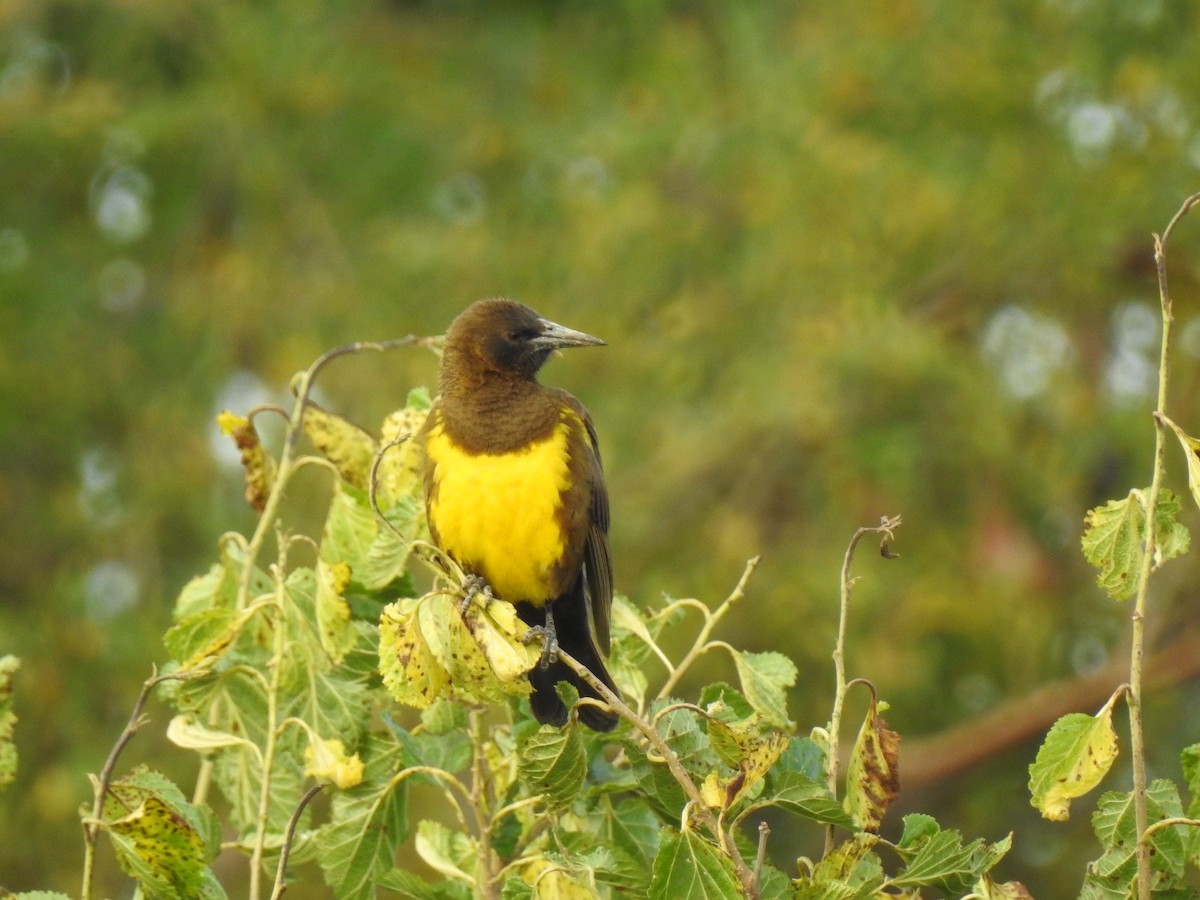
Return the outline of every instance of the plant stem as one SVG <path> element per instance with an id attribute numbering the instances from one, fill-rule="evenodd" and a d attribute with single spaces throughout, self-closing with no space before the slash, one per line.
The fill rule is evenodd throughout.
<path id="1" fill-rule="evenodd" d="M 266 731 L 266 742 L 263 749 L 260 793 L 255 836 L 250 865 L 249 900 L 258 900 L 261 895 L 262 864 L 269 822 L 271 791 L 271 776 L 279 729 L 278 716 L 278 703 L 282 666 L 286 643 L 283 606 L 287 601 L 282 568 L 276 568 L 276 616 L 273 651 L 270 667 L 271 673 L 267 694 Z M 281 560 L 284 552 L 281 548 Z"/>
<path id="2" fill-rule="evenodd" d="M 844 651 L 850 600 L 853 581 L 850 575 L 852 562 L 859 541 L 869 533 L 882 533 L 891 538 L 892 530 L 901 524 L 901 516 L 884 517 L 878 526 L 858 528 L 852 537 L 845 554 L 840 579 L 840 603 L 838 629 L 833 656 L 835 671 L 835 694 L 828 732 L 828 762 L 827 785 L 830 792 L 836 799 L 840 762 L 839 733 L 844 702 L 847 691 L 847 681 L 845 672 Z M 825 856 L 834 850 L 835 826 L 829 825 L 826 831 Z"/>
<path id="3" fill-rule="evenodd" d="M 476 878 L 480 895 L 485 900 L 494 900 L 498 897 L 496 856 L 492 846 L 492 818 L 484 769 L 485 765 L 484 746 L 486 739 L 482 711 L 473 708 L 468 714 L 472 746 L 472 780 L 470 792 L 470 801 L 473 808 L 479 835 L 480 848 Z"/>
<path id="4" fill-rule="evenodd" d="M 1146 606 L 1150 576 L 1153 572 L 1156 553 L 1155 517 L 1165 466 L 1166 425 L 1159 416 L 1166 415 L 1169 380 L 1169 354 L 1173 311 L 1167 283 L 1165 244 L 1176 224 L 1200 199 L 1200 194 L 1194 194 L 1186 200 L 1161 236 L 1155 235 L 1155 256 L 1162 320 L 1155 429 L 1155 448 L 1152 481 L 1146 499 L 1146 531 L 1132 621 L 1128 702 L 1130 719 L 1134 810 L 1137 837 L 1137 893 L 1139 900 L 1151 900 L 1151 870 L 1148 843 L 1143 839 L 1148 827 L 1144 726 L 1142 696 Z"/>
<path id="5" fill-rule="evenodd" d="M 274 888 L 270 900 L 279 900 L 286 889 L 287 877 L 287 867 L 296 828 L 303 812 L 309 802 L 324 788 L 324 784 L 318 784 L 309 788 L 296 807 L 286 829 L 278 863 Z"/>
<path id="6" fill-rule="evenodd" d="M 81 892 L 81 900 L 90 900 L 94 877 L 95 845 L 103 815 L 103 806 L 117 761 L 123 749 L 146 721 L 142 713 L 150 693 L 159 683 L 180 676 L 174 675 L 159 676 L 155 670 L 150 677 L 145 681 L 126 725 L 110 752 L 95 784 L 95 796 L 91 817 L 84 825 L 85 851 Z"/>
<path id="7" fill-rule="evenodd" d="M 748 560 L 742 574 L 730 595 L 711 613 L 706 612 L 705 620 L 692 646 L 679 665 L 674 667 L 657 695 L 658 699 L 667 697 L 695 659 L 708 649 L 708 640 L 715 627 L 732 606 L 744 597 L 746 587 L 750 578 L 760 561 L 761 556 L 756 556 Z"/>
<path id="8" fill-rule="evenodd" d="M 697 787 L 670 746 L 652 724 L 639 716 L 599 679 L 577 660 L 560 648 L 558 658 L 577 674 L 604 699 L 607 704 L 629 722 L 651 745 L 687 795 L 695 815 L 711 833 L 731 862 L 747 897 L 756 899 L 758 895 L 753 872 L 747 866 L 730 837 L 723 829 L 702 797 Z"/>

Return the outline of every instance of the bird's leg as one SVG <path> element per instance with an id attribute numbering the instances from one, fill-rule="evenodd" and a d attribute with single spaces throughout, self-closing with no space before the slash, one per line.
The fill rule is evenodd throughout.
<path id="1" fill-rule="evenodd" d="M 556 633 L 555 623 L 552 608 L 547 604 L 545 625 L 543 632 L 543 645 L 541 657 L 539 663 L 539 668 L 544 671 L 552 664 L 557 661 L 559 648 Z"/>
<path id="2" fill-rule="evenodd" d="M 528 644 L 539 638 L 542 640 L 542 651 L 538 666 L 542 670 L 548 669 L 550 665 L 557 661 L 559 648 L 554 620 L 549 604 L 546 608 L 545 625 L 534 625 L 522 637 L 523 642 Z"/>
<path id="3" fill-rule="evenodd" d="M 473 573 L 465 574 L 463 583 L 464 589 L 464 596 L 459 605 L 460 614 L 465 615 L 472 602 L 476 596 L 483 596 L 485 604 L 494 599 L 491 588 L 485 579 L 481 576 Z"/>

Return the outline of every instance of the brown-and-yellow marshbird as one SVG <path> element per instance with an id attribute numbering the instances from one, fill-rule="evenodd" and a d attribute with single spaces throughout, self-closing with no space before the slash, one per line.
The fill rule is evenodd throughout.
<path id="1" fill-rule="evenodd" d="M 611 689 L 616 690 L 603 661 L 610 644 L 609 619 L 612 594 L 612 570 L 608 538 L 609 504 L 593 422 L 581 403 L 566 391 L 540 385 L 535 375 L 556 349 L 604 344 L 590 335 L 555 324 L 515 301 L 499 298 L 475 302 L 457 317 L 447 331 L 439 375 L 439 395 L 420 434 L 423 449 L 426 510 L 433 542 L 470 574 L 483 580 L 496 597 L 513 603 L 524 623 L 543 630 L 545 648 L 541 662 L 530 672 L 532 711 L 539 722 L 563 725 L 569 713 L 554 689 L 557 682 L 568 681 L 586 698 L 598 695 L 555 655 L 559 648 L 578 660 Z M 612 710 L 582 703 L 577 710 L 581 721 L 596 731 L 612 731 L 619 718 Z"/>

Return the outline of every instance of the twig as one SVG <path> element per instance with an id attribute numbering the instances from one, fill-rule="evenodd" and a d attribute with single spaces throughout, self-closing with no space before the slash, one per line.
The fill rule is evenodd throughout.
<path id="1" fill-rule="evenodd" d="M 296 827 L 304 810 L 310 801 L 324 788 L 324 784 L 315 784 L 302 797 L 293 813 L 286 829 L 278 863 L 274 888 L 270 900 L 278 900 L 286 890 L 286 871 Z"/>
<path id="2" fill-rule="evenodd" d="M 878 526 L 858 528 L 853 535 L 845 553 L 840 579 L 840 606 L 838 627 L 833 659 L 835 667 L 835 694 L 828 732 L 828 764 L 827 783 L 830 793 L 836 798 L 839 767 L 839 738 L 841 719 L 845 696 L 848 689 L 845 672 L 844 652 L 850 599 L 853 580 L 850 576 L 852 562 L 858 543 L 867 534 L 883 534 L 886 541 L 894 540 L 893 530 L 901 524 L 901 516 L 889 517 L 884 516 Z M 833 851 L 835 837 L 835 826 L 829 825 L 826 832 L 825 856 Z M 880 548 L 886 558 L 892 558 L 886 543 Z"/>
<path id="3" fill-rule="evenodd" d="M 656 728 L 635 713 L 622 700 L 588 669 L 559 647 L 558 658 L 584 680 L 613 709 L 630 723 L 652 746 L 689 798 L 689 804 L 695 811 L 695 815 L 720 844 L 722 850 L 731 861 L 747 896 L 753 898 L 758 896 L 753 875 L 733 843 L 725 833 L 700 794 L 699 790 L 676 755 Z M 751 571 L 756 559 L 746 568 Z"/>
<path id="4" fill-rule="evenodd" d="M 493 819 L 489 807 L 488 784 L 484 774 L 484 751 L 485 733 L 482 713 L 475 708 L 468 712 L 472 746 L 472 777 L 470 800 L 476 821 L 480 851 L 478 862 L 477 877 L 480 894 L 485 900 L 497 899 L 496 855 L 492 847 L 492 829 Z"/>
<path id="5" fill-rule="evenodd" d="M 81 895 L 82 900 L 89 900 L 94 880 L 95 842 L 103 816 L 103 805 L 109 789 L 118 758 L 133 736 L 149 719 L 141 714 L 151 691 L 161 682 L 186 677 L 175 673 L 159 676 L 156 667 L 152 667 L 152 674 L 144 682 L 127 724 L 108 755 L 96 785 L 94 802 L 91 817 L 84 825 L 85 849 Z"/>
<path id="6" fill-rule="evenodd" d="M 713 630 L 730 608 L 745 596 L 745 590 L 749 580 L 760 561 L 761 556 L 755 556 L 747 561 L 742 574 L 730 595 L 711 613 L 701 604 L 705 614 L 705 620 L 692 646 L 678 666 L 674 667 L 657 695 L 657 699 L 661 699 L 669 695 L 685 672 L 694 661 L 709 648 L 708 641 Z"/>
<path id="7" fill-rule="evenodd" d="M 1155 449 L 1152 480 L 1146 500 L 1146 530 L 1132 622 L 1130 669 L 1130 689 L 1127 697 L 1130 719 L 1134 809 L 1137 836 L 1137 889 L 1139 900 L 1151 900 L 1151 868 L 1148 845 L 1143 838 L 1149 825 L 1146 792 L 1146 770 L 1142 694 L 1146 607 L 1150 577 L 1153 571 L 1156 552 L 1155 517 L 1165 466 L 1166 425 L 1155 415 Z M 1156 413 L 1166 415 L 1169 378 L 1169 353 L 1173 314 L 1167 279 L 1165 245 L 1176 224 L 1200 199 L 1200 192 L 1187 198 L 1161 235 L 1153 236 L 1162 321 Z"/>
<path id="8" fill-rule="evenodd" d="M 765 863 L 767 841 L 771 831 L 767 822 L 763 821 L 759 823 L 758 830 L 759 835 L 758 848 L 754 871 L 755 886 L 761 889 L 761 878 L 763 867 Z"/>

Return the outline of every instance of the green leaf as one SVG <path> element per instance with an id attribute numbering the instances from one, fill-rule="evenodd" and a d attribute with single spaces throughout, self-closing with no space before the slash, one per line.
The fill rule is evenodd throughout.
<path id="1" fill-rule="evenodd" d="M 835 825 L 857 831 L 855 822 L 824 784 L 816 782 L 801 772 L 792 771 L 780 773 L 769 782 L 768 789 L 748 809 L 756 809 L 768 806 L 775 806 L 790 812 L 818 822 Z"/>
<path id="2" fill-rule="evenodd" d="M 470 739 L 465 732 L 449 732 L 441 735 L 428 733 L 413 734 L 396 725 L 394 731 L 404 750 L 404 765 L 409 766 L 425 766 L 444 770 L 453 774 L 458 774 L 466 769 L 472 758 L 472 748 Z"/>
<path id="3" fill-rule="evenodd" d="M 469 887 L 459 882 L 444 881 L 434 884 L 430 884 L 408 870 L 394 868 L 376 879 L 376 884 L 388 890 L 394 891 L 411 900 L 471 900 L 472 894 Z"/>
<path id="4" fill-rule="evenodd" d="M 733 770 L 723 764 L 711 746 L 707 732 L 703 729 L 698 714 L 686 709 L 675 709 L 658 718 L 657 727 L 662 737 L 675 753 L 686 771 L 695 779 L 702 780 L 713 770 L 728 775 Z M 651 714 L 676 701 L 668 699 L 656 702 L 651 708 Z"/>
<path id="5" fill-rule="evenodd" d="M 214 657 L 219 657 L 231 646 L 246 618 L 232 609 L 215 607 L 188 616 L 164 633 L 164 643 L 171 656 L 179 662 L 181 669 L 190 669 Z"/>
<path id="6" fill-rule="evenodd" d="M 691 900 L 725 900 L 744 896 L 730 860 L 717 849 L 691 830 L 677 832 L 672 829 L 667 831 L 653 865 L 649 896 L 653 900 L 677 900 L 682 897 Z"/>
<path id="7" fill-rule="evenodd" d="M 734 660 L 745 697 L 769 724 L 781 728 L 788 728 L 791 724 L 787 714 L 786 701 L 786 690 L 795 684 L 797 673 L 796 665 L 784 655 L 776 652 L 755 653 L 740 651 L 734 653 Z"/>
<path id="8" fill-rule="evenodd" d="M 815 866 L 811 876 L 802 874 L 796 883 L 795 897 L 804 900 L 865 900 L 876 897 L 876 893 L 884 883 L 882 863 L 872 850 L 877 838 L 864 832 L 838 845 Z"/>
<path id="9" fill-rule="evenodd" d="M 422 820 L 418 824 L 415 848 L 422 860 L 445 877 L 472 886 L 476 884 L 474 869 L 479 856 L 478 846 L 474 838 L 461 832 L 454 831 L 441 823 L 431 820 Z"/>
<path id="10" fill-rule="evenodd" d="M 1041 811 L 1043 817 L 1055 821 L 1066 820 L 1069 816 L 1070 801 L 1087 793 L 1099 783 L 1110 768 L 1117 755 L 1117 739 L 1112 724 L 1112 708 L 1118 694 L 1114 694 L 1095 717 L 1076 712 L 1062 717 L 1052 727 L 1030 768 L 1029 788 L 1033 805 Z"/>
<path id="11" fill-rule="evenodd" d="M 320 829 L 317 841 L 319 862 L 328 883 L 342 900 L 363 900 L 374 897 L 374 880 L 391 869 L 396 851 L 406 838 L 408 828 L 406 783 L 395 780 L 400 760 L 400 747 L 390 736 L 376 735 L 367 740 L 361 754 L 364 764 L 364 781 L 356 787 L 336 793 L 332 800 L 330 822 Z"/>
<path id="12" fill-rule="evenodd" d="M 357 572 L 356 581 L 369 590 L 381 590 L 394 584 L 406 574 L 414 540 L 427 538 L 424 505 L 421 497 L 414 495 L 405 495 L 398 498 L 390 505 L 381 510 L 392 527 L 380 525 Z"/>
<path id="13" fill-rule="evenodd" d="M 441 700 L 421 712 L 420 719 L 426 733 L 437 736 L 454 733 L 465 733 L 468 723 L 466 710 L 461 704 L 447 700 Z"/>
<path id="14" fill-rule="evenodd" d="M 793 737 L 774 768 L 772 776 L 790 772 L 798 772 L 804 775 L 810 780 L 823 784 L 827 782 L 826 759 L 825 750 L 810 737 L 801 738 Z"/>
<path id="15" fill-rule="evenodd" d="M 18 755 L 13 738 L 17 721 L 13 703 L 14 685 L 14 678 L 20 667 L 20 660 L 11 654 L 0 657 L 0 791 L 12 783 L 16 776 L 18 761 Z"/>
<path id="16" fill-rule="evenodd" d="M 1115 600 L 1129 599 L 1136 591 L 1146 533 L 1145 497 L 1149 491 L 1133 490 L 1125 499 L 1112 501 L 1087 513 L 1082 541 L 1083 553 L 1088 562 L 1099 570 L 1098 583 Z M 1154 519 L 1156 548 L 1155 567 L 1187 551 L 1190 539 L 1186 527 L 1176 521 L 1181 504 L 1171 491 L 1164 489 L 1160 491 Z"/>
<path id="17" fill-rule="evenodd" d="M 647 866 L 658 852 L 661 833 L 661 824 L 647 804 L 638 797 L 626 797 L 614 807 L 604 819 L 605 836 L 612 845 L 639 860 Z"/>
<path id="18" fill-rule="evenodd" d="M 1190 799 L 1187 810 L 1187 815 L 1192 818 L 1200 818 L 1200 744 L 1194 744 L 1181 751 L 1181 765 L 1185 782 L 1187 787 Z"/>
<path id="19" fill-rule="evenodd" d="M 649 890 L 650 870 L 647 859 L 638 852 L 630 853 L 612 841 L 597 841 L 597 833 L 592 829 L 559 833 L 559 844 L 566 853 L 547 852 L 547 856 L 559 865 L 568 866 L 577 871 L 587 871 L 598 882 L 612 886 L 618 896 L 626 898 L 645 898 Z"/>
<path id="20" fill-rule="evenodd" d="M 112 782 L 105 799 L 100 827 L 110 836 L 120 867 L 134 879 L 148 895 L 162 898 L 224 897 L 206 865 L 217 849 L 208 845 L 219 840 L 213 829 L 213 820 L 187 801 L 176 786 L 158 773 L 141 767 L 130 775 Z"/>
<path id="21" fill-rule="evenodd" d="M 223 561 L 212 565 L 207 573 L 192 578 L 184 587 L 177 598 L 173 613 L 176 621 L 181 621 L 191 616 L 213 608 L 233 608 L 236 602 L 237 586 L 237 575 L 230 562 Z"/>
<path id="22" fill-rule="evenodd" d="M 982 876 L 990 864 L 994 865 L 993 852 L 979 839 L 964 847 L 960 833 L 950 829 L 922 835 L 903 854 L 908 861 L 904 871 L 887 880 L 889 884 L 899 887 L 934 887 L 949 896 L 960 896 L 968 891 Z"/>
<path id="23" fill-rule="evenodd" d="M 1131 884 L 1136 875 L 1136 857 L 1137 835 L 1132 792 L 1107 792 L 1101 796 L 1092 818 L 1093 830 L 1106 852 L 1090 869 L 1102 877 L 1115 877 Z M 1186 843 L 1189 836 L 1186 826 L 1172 826 L 1155 831 L 1151 836 L 1151 864 L 1153 868 L 1178 876 L 1183 875 L 1186 862 Z M 1157 779 L 1148 786 L 1146 794 L 1148 825 L 1169 817 L 1176 818 L 1184 814 L 1175 784 L 1167 780 Z"/>
<path id="24" fill-rule="evenodd" d="M 521 744 L 519 763 L 521 775 L 532 791 L 542 794 L 552 808 L 563 808 L 572 803 L 578 796 L 586 778 L 587 760 L 583 742 L 578 728 L 558 728 L 544 724 Z"/>

